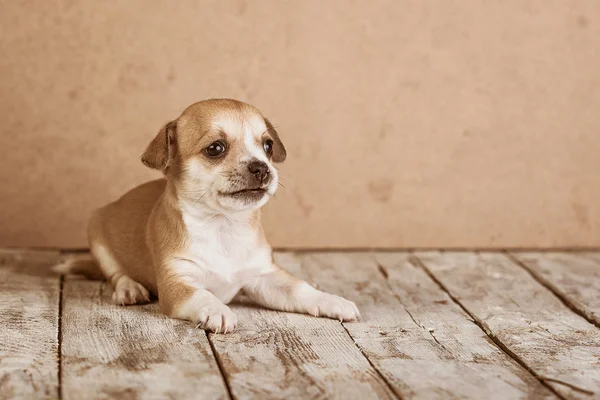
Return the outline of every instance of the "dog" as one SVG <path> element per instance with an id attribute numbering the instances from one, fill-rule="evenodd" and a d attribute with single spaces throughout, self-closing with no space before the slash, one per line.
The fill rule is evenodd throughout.
<path id="1" fill-rule="evenodd" d="M 349 321 L 358 319 L 360 315 L 355 304 L 341 297 L 320 291 L 289 273 L 274 262 L 272 249 L 266 238 L 261 222 L 260 210 L 275 193 L 278 187 L 278 172 L 273 164 L 283 162 L 288 154 L 274 126 L 253 106 L 233 99 L 209 99 L 192 104 L 176 119 L 165 124 L 144 151 L 141 160 L 148 167 L 163 172 L 164 178 L 146 183 L 133 189 L 114 202 L 99 209 L 92 215 L 87 229 L 92 261 L 70 260 L 54 268 L 59 273 L 82 273 L 90 277 L 104 277 L 114 288 L 113 301 L 121 306 L 150 302 L 151 295 L 157 297 L 162 312 L 171 317 L 191 321 L 201 328 L 216 333 L 232 332 L 237 324 L 237 316 L 227 305 L 239 294 L 243 294 L 253 302 L 266 308 Z"/>

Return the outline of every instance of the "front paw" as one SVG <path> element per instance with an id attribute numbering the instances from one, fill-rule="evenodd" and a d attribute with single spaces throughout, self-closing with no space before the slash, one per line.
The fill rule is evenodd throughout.
<path id="1" fill-rule="evenodd" d="M 317 298 L 313 307 L 309 308 L 309 314 L 319 317 L 325 317 L 335 319 L 342 321 L 350 321 L 357 320 L 361 317 L 359 311 L 354 302 L 345 299 L 339 296 L 325 293 L 321 293 Z"/>
<path id="2" fill-rule="evenodd" d="M 196 320 L 197 324 L 197 327 L 216 333 L 225 333 L 232 332 L 235 328 L 237 324 L 237 318 L 236 314 L 232 312 L 230 308 L 223 304 L 215 304 L 202 308 L 199 312 Z"/>

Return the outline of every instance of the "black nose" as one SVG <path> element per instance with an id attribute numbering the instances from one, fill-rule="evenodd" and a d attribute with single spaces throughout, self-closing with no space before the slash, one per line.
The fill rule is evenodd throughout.
<path id="1" fill-rule="evenodd" d="M 248 164 L 248 170 L 258 181 L 262 183 L 268 179 L 270 173 L 269 168 L 265 162 L 259 161 L 253 161 Z"/>

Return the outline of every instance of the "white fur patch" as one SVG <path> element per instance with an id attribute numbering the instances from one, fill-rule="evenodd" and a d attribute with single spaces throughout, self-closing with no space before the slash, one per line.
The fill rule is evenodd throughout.
<path id="1" fill-rule="evenodd" d="M 97 259 L 99 266 L 103 273 L 105 277 L 110 278 L 119 272 L 125 273 L 123 269 L 112 255 L 103 245 L 96 243 L 91 243 L 91 251 L 95 258 Z"/>
<path id="2" fill-rule="evenodd" d="M 237 316 L 224 304 L 211 293 L 205 290 L 198 290 L 188 299 L 173 311 L 172 317 L 193 321 L 200 327 L 218 333 L 225 333 L 233 331 L 237 323 Z"/>
<path id="3" fill-rule="evenodd" d="M 311 315 L 338 319 L 341 321 L 351 321 L 360 318 L 360 314 L 356 305 L 352 302 L 341 297 L 323 292 L 316 289 L 311 286 L 306 282 L 302 282 L 295 288 L 294 295 L 303 305 L 304 309 Z"/>
<path id="4" fill-rule="evenodd" d="M 256 140 L 259 136 L 254 133 L 250 126 L 246 125 L 244 127 L 244 143 L 247 153 L 247 154 L 242 161 L 250 161 L 256 159 L 264 162 L 272 168 L 264 150 L 261 145 L 260 147 Z"/>
<path id="5" fill-rule="evenodd" d="M 258 232 L 247 223 L 250 213 L 239 213 L 231 216 L 198 214 L 189 212 L 182 215 L 189 239 L 189 245 L 179 254 L 174 256 L 179 260 L 173 266 L 174 270 L 192 286 L 207 289 L 223 302 L 228 303 L 246 283 L 258 276 L 266 270 L 272 268 L 272 263 L 270 249 L 258 246 Z"/>

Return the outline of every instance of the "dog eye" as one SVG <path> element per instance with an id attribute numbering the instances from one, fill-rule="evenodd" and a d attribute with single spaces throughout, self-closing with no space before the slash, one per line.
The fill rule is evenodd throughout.
<path id="1" fill-rule="evenodd" d="M 226 148 L 224 143 L 220 141 L 215 141 L 217 142 L 214 142 L 209 146 L 205 149 L 205 153 L 210 157 L 217 157 L 223 154 L 224 153 Z"/>
<path id="2" fill-rule="evenodd" d="M 263 145 L 264 150 L 268 156 L 272 155 L 273 151 L 273 141 L 269 139 L 265 141 Z"/>

